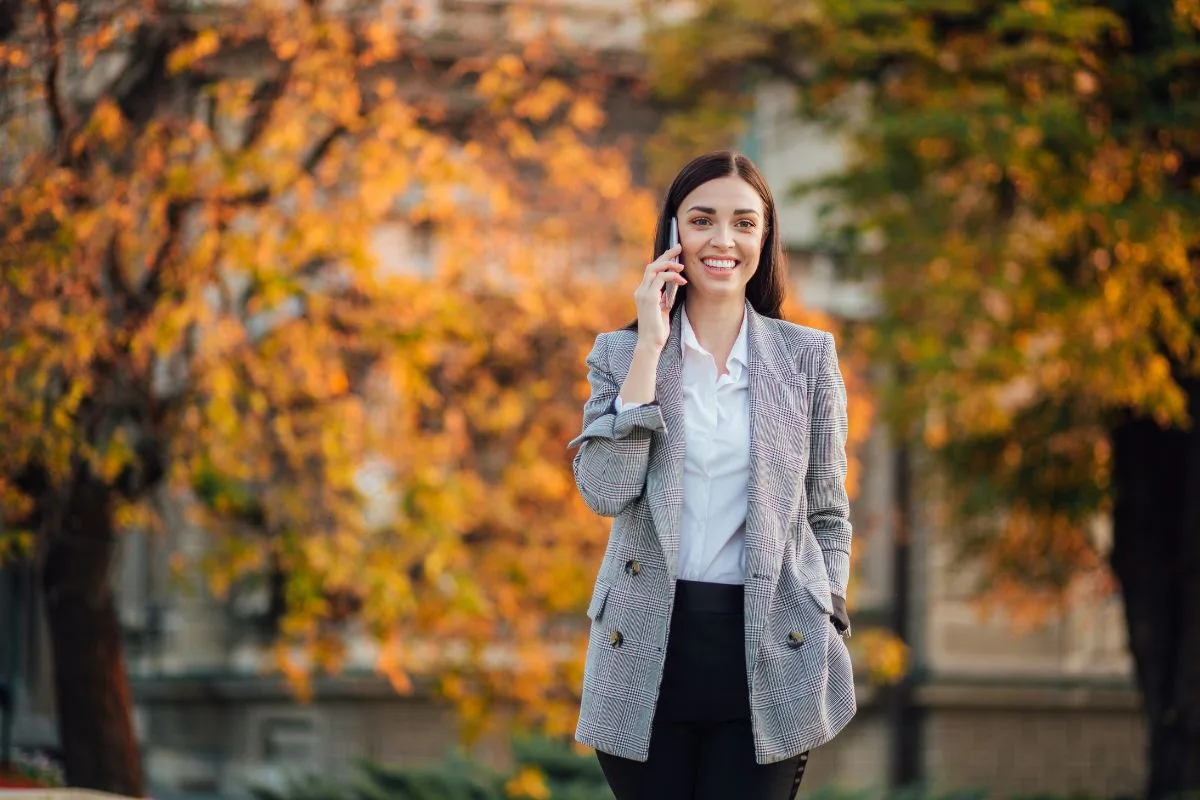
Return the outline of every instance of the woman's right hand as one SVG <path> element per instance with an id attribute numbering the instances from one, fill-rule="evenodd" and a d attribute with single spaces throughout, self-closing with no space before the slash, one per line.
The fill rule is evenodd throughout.
<path id="1" fill-rule="evenodd" d="M 642 281 L 634 292 L 638 326 L 638 345 L 651 349 L 655 353 L 661 352 L 667 341 L 670 325 L 670 308 L 664 308 L 662 302 L 662 289 L 668 281 L 682 287 L 688 281 L 680 274 L 684 265 L 674 260 L 682 251 L 678 245 L 665 251 L 661 256 L 646 267 Z"/>

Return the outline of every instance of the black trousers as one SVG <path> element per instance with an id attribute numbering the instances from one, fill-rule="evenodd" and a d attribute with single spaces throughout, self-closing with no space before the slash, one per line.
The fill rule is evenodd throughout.
<path id="1" fill-rule="evenodd" d="M 755 760 L 744 652 L 744 598 L 742 586 L 680 580 L 677 586 L 664 671 L 651 736 L 648 761 L 640 762 L 596 752 L 607 781 L 617 800 L 789 800 L 795 797 L 809 754 L 769 765 L 758 765 Z"/>

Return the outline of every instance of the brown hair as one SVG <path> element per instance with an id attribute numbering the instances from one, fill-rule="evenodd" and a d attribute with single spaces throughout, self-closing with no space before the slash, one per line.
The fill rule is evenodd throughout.
<path id="1" fill-rule="evenodd" d="M 740 177 L 756 190 L 762 200 L 766 229 L 757 268 L 746 287 L 746 295 L 753 308 L 760 314 L 777 319 L 781 317 L 787 282 L 787 266 L 779 233 L 778 216 L 772 193 L 763 175 L 747 156 L 731 151 L 715 151 L 696 157 L 680 170 L 667 191 L 657 224 L 652 259 L 656 259 L 668 248 L 669 220 L 677 215 L 679 206 L 690 193 L 703 184 L 718 178 L 734 176 Z M 683 302 L 688 287 L 680 286 L 676 294 L 675 307 Z"/>

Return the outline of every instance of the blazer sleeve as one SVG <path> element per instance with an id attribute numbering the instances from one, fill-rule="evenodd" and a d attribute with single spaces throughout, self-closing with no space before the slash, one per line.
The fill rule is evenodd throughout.
<path id="1" fill-rule="evenodd" d="M 819 375 L 816 379 L 812 403 L 811 436 L 806 484 L 809 523 L 822 552 L 832 593 L 845 598 L 850 572 L 850 558 L 852 527 L 849 518 L 849 503 L 846 487 L 847 466 L 846 445 L 848 430 L 846 392 L 833 336 L 826 331 Z"/>
<path id="2" fill-rule="evenodd" d="M 617 413 L 614 405 L 621 389 L 610 370 L 608 336 L 601 333 L 587 359 L 590 395 L 584 407 L 582 433 L 568 444 L 568 448 L 579 446 L 572 464 L 577 485 L 587 505 L 601 516 L 615 516 L 644 492 L 652 433 L 667 429 L 658 402 L 626 407 Z"/>

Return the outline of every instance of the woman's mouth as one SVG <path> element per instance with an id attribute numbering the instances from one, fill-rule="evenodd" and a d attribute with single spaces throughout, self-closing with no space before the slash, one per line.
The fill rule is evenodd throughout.
<path id="1" fill-rule="evenodd" d="M 731 272 L 737 267 L 738 263 L 737 259 L 725 258 L 706 258 L 701 261 L 710 271 L 717 273 L 724 273 Z"/>

